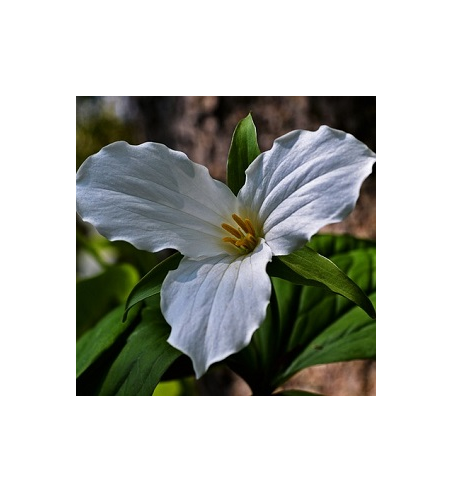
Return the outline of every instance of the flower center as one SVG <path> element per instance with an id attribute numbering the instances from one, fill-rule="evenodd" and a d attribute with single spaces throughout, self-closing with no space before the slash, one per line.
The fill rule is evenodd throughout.
<path id="1" fill-rule="evenodd" d="M 232 214 L 232 218 L 237 225 L 235 227 L 223 222 L 220 226 L 232 236 L 223 237 L 223 241 L 232 244 L 245 254 L 251 252 L 256 246 L 258 241 L 256 237 L 256 233 L 251 221 L 247 218 L 243 219 L 239 216 L 235 214 Z"/>

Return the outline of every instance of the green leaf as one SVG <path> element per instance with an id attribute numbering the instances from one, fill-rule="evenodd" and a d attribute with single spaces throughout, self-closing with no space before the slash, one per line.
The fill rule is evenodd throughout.
<path id="1" fill-rule="evenodd" d="M 122 323 L 123 306 L 118 306 L 99 321 L 95 327 L 85 332 L 77 342 L 76 349 L 76 376 L 77 378 L 94 362 L 109 348 L 110 348 L 117 339 L 123 333 L 131 326 L 135 319 L 138 311 L 134 310 L 126 323 Z"/>
<path id="2" fill-rule="evenodd" d="M 334 322 L 309 343 L 307 347 L 299 354 L 285 370 L 281 377 L 284 380 L 302 369 L 315 365 L 342 361 L 346 361 L 360 359 L 370 359 L 376 357 L 376 322 L 366 317 L 362 311 L 355 307 Z M 370 297 L 375 301 L 375 294 Z"/>
<path id="3" fill-rule="evenodd" d="M 289 255 L 275 257 L 269 265 L 267 270 L 269 275 L 278 277 L 300 285 L 307 285 L 323 287 L 350 300 L 363 309 L 371 318 L 375 318 L 375 311 L 371 302 L 361 288 L 343 272 L 330 260 L 319 254 L 307 246 Z"/>
<path id="4" fill-rule="evenodd" d="M 297 285 L 276 277 L 272 279 L 279 307 L 279 330 L 281 334 L 279 342 L 280 364 L 273 368 L 274 376 L 271 387 L 275 388 L 301 369 L 313 365 L 357 359 L 376 358 L 376 324 L 367 314 L 347 299 L 327 290 L 305 285 Z M 337 266 L 358 285 L 371 302 L 375 300 L 376 284 L 375 270 L 376 256 L 375 243 L 338 236 L 317 237 L 309 244 L 323 253 L 326 251 Z"/>
<path id="5" fill-rule="evenodd" d="M 137 271 L 134 267 L 128 264 L 123 264 L 109 267 L 102 273 L 93 277 L 77 281 L 76 288 L 76 328 L 78 337 L 88 329 L 92 328 L 104 315 L 120 304 L 124 303 L 130 291 L 139 279 Z"/>
<path id="6" fill-rule="evenodd" d="M 130 293 L 126 303 L 123 319 L 126 320 L 128 311 L 137 303 L 145 299 L 160 293 L 162 283 L 169 271 L 177 268 L 183 256 L 179 253 L 175 253 L 157 265 L 137 283 Z"/>
<path id="7" fill-rule="evenodd" d="M 231 145 L 229 151 L 227 163 L 227 184 L 235 195 L 242 187 L 245 181 L 245 172 L 248 167 L 260 153 L 260 151 L 257 140 L 257 132 L 252 118 L 251 113 L 238 123 L 233 134 Z"/>
<path id="8" fill-rule="evenodd" d="M 159 296 L 155 296 L 148 300 L 148 306 L 142 310 L 142 320 L 137 327 L 129 337 L 125 346 L 111 367 L 100 391 L 100 395 L 117 395 L 140 396 L 151 395 L 165 372 L 182 353 L 167 343 L 167 339 L 171 329 L 164 319 L 160 311 L 160 301 Z"/>

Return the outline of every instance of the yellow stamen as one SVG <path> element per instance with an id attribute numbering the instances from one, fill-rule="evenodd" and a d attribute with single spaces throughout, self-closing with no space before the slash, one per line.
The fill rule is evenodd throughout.
<path id="1" fill-rule="evenodd" d="M 232 244 L 235 246 L 238 241 L 236 239 L 229 237 L 224 237 L 222 240 L 222 241 L 231 243 Z"/>
<path id="2" fill-rule="evenodd" d="M 251 222 L 247 217 L 245 220 L 245 223 L 247 227 L 248 232 L 253 236 L 255 237 L 256 235 L 254 228 Z"/>
<path id="3" fill-rule="evenodd" d="M 243 219 L 236 214 L 232 214 L 232 218 L 238 227 L 231 226 L 230 224 L 224 223 L 220 224 L 222 228 L 234 237 L 227 236 L 223 238 L 223 242 L 230 243 L 240 250 L 241 253 L 246 254 L 253 250 L 256 246 L 258 242 L 256 233 L 252 222 L 247 218 Z"/>
<path id="4" fill-rule="evenodd" d="M 240 239 L 242 236 L 238 230 L 231 226 L 225 223 L 223 223 L 222 222 L 221 227 L 231 234 Z"/>
<path id="5" fill-rule="evenodd" d="M 249 242 L 255 246 L 257 245 L 257 241 L 255 237 L 256 236 L 250 235 L 252 234 L 247 234 L 247 236 L 246 237 Z"/>
<path id="6" fill-rule="evenodd" d="M 233 213 L 232 217 L 237 224 L 245 231 L 247 231 L 247 226 L 245 222 L 238 215 L 234 214 Z"/>

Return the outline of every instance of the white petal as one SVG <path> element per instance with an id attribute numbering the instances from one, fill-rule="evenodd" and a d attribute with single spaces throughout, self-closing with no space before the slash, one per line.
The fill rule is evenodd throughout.
<path id="1" fill-rule="evenodd" d="M 376 155 L 364 144 L 351 135 L 322 125 L 316 132 L 297 130 L 277 139 L 270 150 L 261 154 L 247 169 L 245 185 L 239 193 L 239 197 L 245 208 L 252 211 L 253 218 L 262 228 L 265 239 L 275 255 L 287 254 L 301 247 L 323 226 L 343 219 L 353 210 L 359 195 L 359 191 L 363 181 L 371 172 Z"/>
<path id="2" fill-rule="evenodd" d="M 220 224 L 230 221 L 231 214 L 236 212 L 237 199 L 226 185 L 211 178 L 206 168 L 190 161 L 185 154 L 171 150 L 162 144 L 148 143 L 137 146 L 130 145 L 125 142 L 115 142 L 86 160 L 77 173 L 77 210 L 83 219 L 96 227 L 99 232 L 111 240 L 126 240 L 140 249 L 151 251 L 173 248 L 190 257 L 197 258 L 222 254 L 225 250 L 222 238 L 226 235 Z"/>
<path id="3" fill-rule="evenodd" d="M 220 256 L 210 259 L 197 261 L 184 258 L 177 269 L 169 273 L 162 286 L 161 297 L 161 306 L 163 315 L 171 326 L 171 333 L 168 342 L 186 354 L 192 359 L 197 378 L 205 373 L 211 364 L 224 359 L 248 345 L 254 332 L 264 320 L 271 293 L 271 283 L 266 271 L 266 265 L 271 259 L 271 249 L 262 240 L 251 254 L 240 256 Z"/>

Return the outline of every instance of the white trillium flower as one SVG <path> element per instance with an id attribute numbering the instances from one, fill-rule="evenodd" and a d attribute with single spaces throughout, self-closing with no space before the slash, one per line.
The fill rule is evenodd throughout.
<path id="1" fill-rule="evenodd" d="M 271 293 L 271 282 L 265 268 L 274 255 L 285 255 L 300 249 L 322 226 L 343 220 L 355 206 L 362 183 L 371 172 L 376 155 L 365 145 L 350 134 L 324 126 L 314 132 L 301 130 L 293 131 L 275 140 L 273 147 L 256 158 L 247 169 L 245 184 L 236 196 L 225 184 L 211 178 L 207 168 L 193 162 L 184 154 L 157 143 L 146 143 L 136 146 L 117 141 L 87 159 L 77 173 L 77 212 L 109 240 L 124 240 L 143 250 L 154 252 L 167 248 L 176 249 L 184 256 L 177 269 L 169 272 L 161 288 L 161 311 L 172 329 L 168 342 L 191 358 L 198 378 L 215 362 L 220 361 L 248 345 L 253 334 L 264 320 Z"/>

